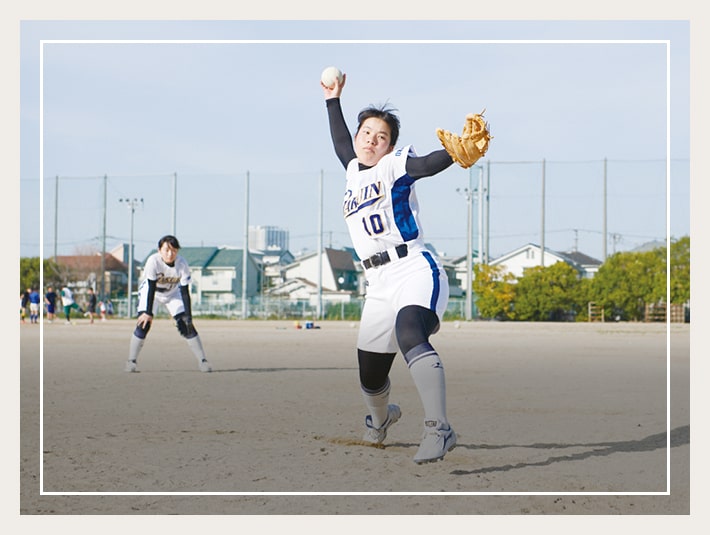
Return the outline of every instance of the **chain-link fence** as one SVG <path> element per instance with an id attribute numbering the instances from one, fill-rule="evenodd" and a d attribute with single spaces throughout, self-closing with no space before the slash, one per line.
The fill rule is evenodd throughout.
<path id="1" fill-rule="evenodd" d="M 246 307 L 247 313 L 247 319 L 270 320 L 318 320 L 317 305 L 308 300 L 301 299 L 269 298 L 258 297 L 249 300 Z M 192 309 L 194 317 L 241 320 L 243 315 L 241 299 L 231 304 L 193 304 Z M 364 298 L 357 298 L 350 301 L 323 305 L 323 320 L 359 321 L 364 303 Z M 450 299 L 444 318 L 446 320 L 463 320 L 466 316 L 466 299 Z M 116 317 L 127 317 L 128 304 L 127 299 L 113 299 L 113 303 Z M 157 312 L 157 317 L 168 317 L 167 311 L 160 307 Z M 472 317 L 477 317 L 477 310 L 474 303 L 472 307 Z M 136 315 L 136 299 L 134 299 L 132 318 Z"/>
<path id="2" fill-rule="evenodd" d="M 689 228 L 689 162 L 685 160 L 597 160 L 581 161 L 487 161 L 467 171 L 455 165 L 436 176 L 416 182 L 425 240 L 446 258 L 464 257 L 470 245 L 476 260 L 490 261 L 531 242 L 558 252 L 578 251 L 602 261 L 615 252 L 633 249 L 647 243 L 667 240 L 668 227 Z M 352 246 L 341 213 L 343 178 L 341 171 L 305 171 L 286 174 L 247 171 L 221 175 L 192 175 L 176 173 L 138 176 L 59 176 L 36 180 L 22 179 L 22 202 L 41 201 L 43 236 L 35 235 L 43 256 L 96 254 L 133 243 L 135 261 L 141 263 L 162 235 L 175 232 L 183 246 L 242 247 L 247 239 L 247 226 L 272 226 L 289 231 L 289 251 L 295 256 L 323 247 L 340 248 Z M 248 318 L 316 318 L 316 305 L 302 300 L 265 299 L 258 296 L 249 300 Z M 243 314 L 240 298 L 230 305 L 194 303 L 195 314 L 240 319 Z M 323 307 L 323 318 L 359 319 L 362 303 L 358 301 Z M 22 244 L 33 238 L 32 226 L 37 224 L 37 210 L 22 208 Z M 451 298 L 447 318 L 465 317 L 465 299 Z M 126 302 L 114 300 L 118 316 L 127 316 Z M 133 213 L 121 199 L 140 199 Z M 474 299 L 472 316 L 477 317 Z"/>
<path id="3" fill-rule="evenodd" d="M 689 228 L 689 162 L 685 160 L 598 160 L 582 161 L 487 161 L 467 171 L 454 165 L 438 175 L 419 181 L 417 186 L 424 236 L 443 255 L 466 254 L 468 235 L 468 211 L 472 208 L 473 249 L 491 260 L 529 242 L 558 251 L 578 250 L 601 260 L 613 252 L 632 249 L 647 242 L 666 239 L 667 222 L 678 222 L 679 228 Z M 319 244 L 337 249 L 351 245 L 341 213 L 343 172 L 316 169 L 284 174 L 244 171 L 228 175 L 203 175 L 172 173 L 138 176 L 48 177 L 43 180 L 43 243 L 30 229 L 35 225 L 36 209 L 23 209 L 23 245 L 31 246 L 35 238 L 45 258 L 106 250 L 133 241 L 136 260 L 142 261 L 161 235 L 174 232 L 185 246 L 244 246 L 246 226 L 273 226 L 289 231 L 290 251 L 296 256 L 301 252 L 317 250 Z M 40 180 L 22 179 L 22 203 L 40 202 Z M 142 199 L 132 216 L 122 199 Z"/>

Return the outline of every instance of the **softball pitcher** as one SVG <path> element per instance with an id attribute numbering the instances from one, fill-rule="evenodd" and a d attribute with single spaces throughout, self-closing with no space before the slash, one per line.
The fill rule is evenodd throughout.
<path id="1" fill-rule="evenodd" d="M 199 334 L 193 324 L 189 289 L 191 274 L 187 261 L 178 254 L 180 245 L 176 237 L 168 235 L 158 241 L 158 251 L 148 258 L 145 265 L 144 278 L 138 290 L 138 318 L 130 343 L 128 360 L 125 366 L 125 372 L 137 372 L 137 360 L 151 326 L 154 314 L 158 304 L 164 305 L 174 319 L 179 332 L 186 340 L 189 347 L 197 359 L 200 372 L 211 372 L 212 368 L 205 355 Z"/>
<path id="2" fill-rule="evenodd" d="M 378 444 L 384 442 L 389 427 L 401 418 L 400 406 L 389 403 L 391 385 L 389 375 L 397 350 L 402 353 L 417 389 L 424 409 L 423 438 L 413 460 L 419 464 L 441 460 L 456 444 L 457 437 L 447 418 L 445 372 L 439 355 L 428 339 L 438 330 L 448 302 L 449 290 L 447 276 L 438 259 L 425 247 L 419 217 L 419 207 L 414 187 L 417 180 L 443 171 L 455 161 L 445 148 L 419 158 L 411 145 L 395 150 L 400 128 L 399 119 L 391 109 L 371 107 L 359 112 L 357 132 L 352 139 L 343 116 L 339 99 L 346 81 L 346 75 L 330 89 L 322 83 L 335 152 L 346 171 L 346 182 L 343 213 L 355 249 L 365 270 L 366 294 L 357 344 L 361 391 L 369 413 L 365 419 L 364 441 Z"/>

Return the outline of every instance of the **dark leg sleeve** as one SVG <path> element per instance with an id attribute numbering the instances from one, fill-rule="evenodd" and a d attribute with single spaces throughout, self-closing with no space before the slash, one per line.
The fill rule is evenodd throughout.
<path id="1" fill-rule="evenodd" d="M 396 353 L 378 353 L 366 351 L 358 349 L 358 357 L 360 380 L 361 385 L 365 390 L 373 392 L 381 389 L 387 382 L 389 373 Z"/>
<path id="2" fill-rule="evenodd" d="M 398 312 L 395 326 L 397 339 L 402 353 L 405 356 L 412 348 L 424 343 L 428 343 L 430 336 L 438 330 L 439 326 L 439 319 L 435 312 L 420 306 L 412 305 L 404 308 Z"/>

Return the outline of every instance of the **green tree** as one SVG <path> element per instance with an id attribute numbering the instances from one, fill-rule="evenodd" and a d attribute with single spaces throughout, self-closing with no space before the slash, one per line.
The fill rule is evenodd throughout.
<path id="1" fill-rule="evenodd" d="M 665 301 L 666 295 L 666 270 L 665 247 L 646 252 L 621 252 L 610 256 L 601 267 L 593 280 L 593 299 L 604 307 L 606 318 L 613 318 L 617 316 L 625 320 L 642 320 L 645 315 L 645 304 Z"/>
<path id="2" fill-rule="evenodd" d="M 61 288 L 61 286 L 69 281 L 68 269 L 62 269 L 53 259 L 45 259 L 43 263 L 44 277 L 44 281 L 45 287 L 50 286 L 54 287 L 56 289 Z"/>
<path id="3" fill-rule="evenodd" d="M 40 266 L 39 257 L 34 257 L 30 258 L 20 258 L 20 294 L 28 288 L 32 288 L 39 289 L 40 279 Z"/>
<path id="4" fill-rule="evenodd" d="M 683 304 L 690 301 L 690 239 L 688 235 L 677 240 L 671 242 L 670 249 L 670 299 L 672 304 Z"/>
<path id="5" fill-rule="evenodd" d="M 40 261 L 39 257 L 20 257 L 20 287 L 22 292 L 29 287 L 36 288 L 41 294 L 43 290 L 40 286 L 40 271 L 39 269 Z M 52 286 L 55 288 L 59 288 L 64 284 L 72 280 L 72 275 L 69 269 L 63 269 L 51 259 L 44 259 L 43 264 L 43 282 L 45 287 Z"/>
<path id="6" fill-rule="evenodd" d="M 526 269 L 523 276 L 519 277 L 515 294 L 515 301 L 514 306 L 516 319 L 524 321 L 561 321 L 571 318 L 586 317 L 586 308 L 589 280 L 580 278 L 579 273 L 571 266 L 564 262 L 557 262 L 549 266 L 538 266 Z"/>
<path id="7" fill-rule="evenodd" d="M 493 266 L 482 264 L 474 264 L 474 272 L 473 291 L 476 297 L 476 305 L 482 317 L 492 319 L 514 319 L 514 313 L 511 306 L 515 297 L 515 278 L 512 274 L 505 272 L 504 266 Z"/>

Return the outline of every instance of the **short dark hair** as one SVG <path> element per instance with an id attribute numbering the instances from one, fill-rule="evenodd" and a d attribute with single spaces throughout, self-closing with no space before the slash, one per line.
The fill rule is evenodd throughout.
<path id="1" fill-rule="evenodd" d="M 396 109 L 391 107 L 386 103 L 379 106 L 372 105 L 360 111 L 357 118 L 358 123 L 357 132 L 359 132 L 363 122 L 369 118 L 374 117 L 384 121 L 389 125 L 391 137 L 389 145 L 394 146 L 398 140 L 400 127 L 400 121 L 398 117 L 395 113 Z"/>
<path id="2" fill-rule="evenodd" d="M 166 242 L 171 246 L 176 249 L 180 249 L 181 247 L 178 240 L 175 236 L 171 235 L 166 235 L 161 238 L 158 243 L 158 249 L 160 249 L 165 242 L 166 244 Z"/>

